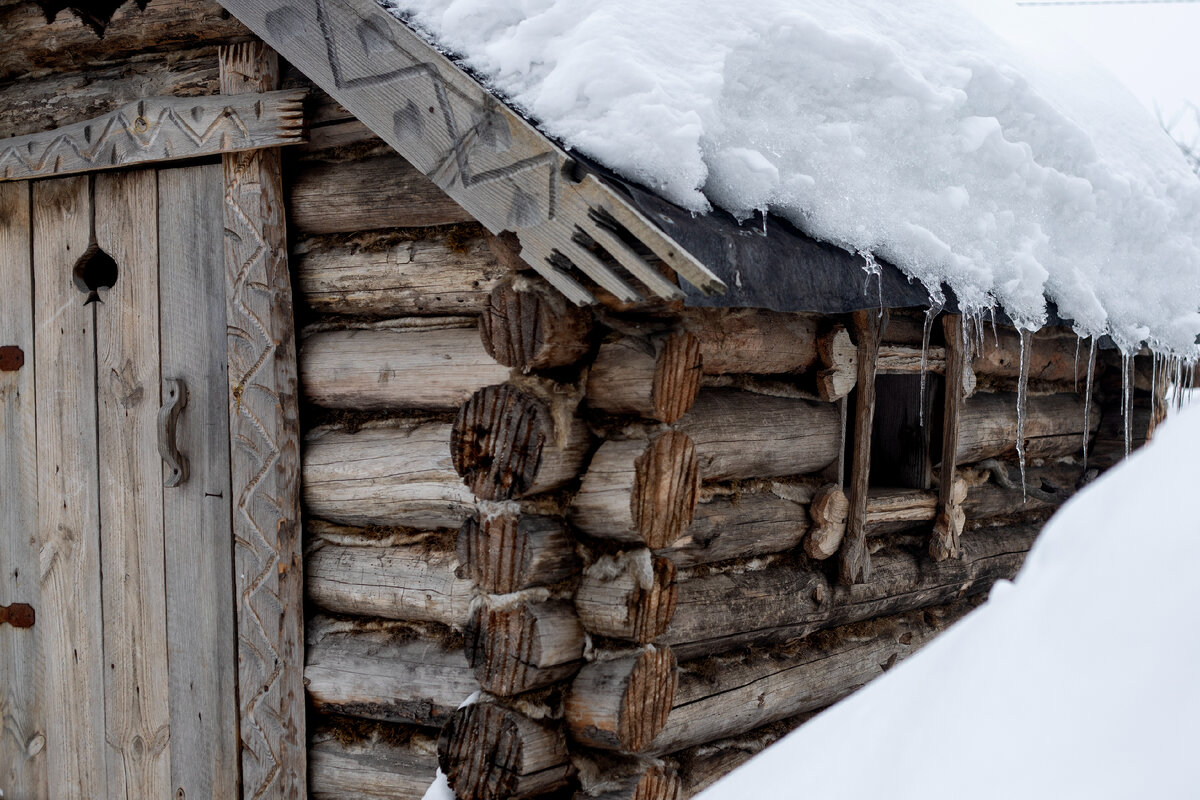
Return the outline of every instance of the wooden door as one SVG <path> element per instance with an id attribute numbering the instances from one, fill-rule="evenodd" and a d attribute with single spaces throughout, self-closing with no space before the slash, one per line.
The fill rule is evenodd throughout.
<path id="1" fill-rule="evenodd" d="M 0 184 L 0 343 L 20 366 L 0 372 L 0 606 L 33 606 L 33 624 L 27 628 L 0 622 L 0 785 L 4 798 L 120 798 L 189 800 L 239 797 L 238 705 L 225 331 L 224 180 L 220 164 Z M 173 437 L 187 464 L 186 479 L 160 454 Z"/>

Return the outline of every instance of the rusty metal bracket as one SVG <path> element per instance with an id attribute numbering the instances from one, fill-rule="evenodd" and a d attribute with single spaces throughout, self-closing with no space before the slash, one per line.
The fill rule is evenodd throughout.
<path id="1" fill-rule="evenodd" d="M 35 610 L 31 605 L 23 603 L 14 603 L 8 606 L 0 606 L 0 624 L 7 623 L 16 628 L 31 628 L 35 623 Z"/>
<path id="2" fill-rule="evenodd" d="M 14 372 L 19 370 L 25 364 L 25 357 L 21 348 L 17 346 L 0 346 L 0 372 Z"/>

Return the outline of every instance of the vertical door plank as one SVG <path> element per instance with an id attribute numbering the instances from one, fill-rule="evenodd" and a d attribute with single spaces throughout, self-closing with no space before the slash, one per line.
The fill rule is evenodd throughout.
<path id="1" fill-rule="evenodd" d="M 35 606 L 35 626 L 27 629 L 0 624 L 0 777 L 0 789 L 6 797 L 46 800 L 46 765 L 39 634 L 36 615 L 46 611 L 40 606 L 37 519 L 37 467 L 35 411 L 32 262 L 31 189 L 29 182 L 0 183 L 0 287 L 0 348 L 10 348 L 8 369 L 0 367 L 0 607 L 20 603 Z"/>
<path id="2" fill-rule="evenodd" d="M 72 269 L 87 248 L 91 221 L 87 176 L 34 183 L 33 191 L 35 294 L 35 370 L 38 449 L 37 465 L 41 592 L 36 625 L 42 641 L 49 795 L 56 800 L 88 800 L 104 793 L 106 785 L 100 555 L 93 307 L 73 284 Z"/>
<path id="3" fill-rule="evenodd" d="M 853 315 L 858 357 L 855 416 L 851 470 L 851 479 L 848 496 L 849 506 L 846 531 L 839 553 L 839 582 L 845 585 L 864 583 L 870 579 L 870 555 L 866 545 L 865 525 L 872 451 L 871 447 L 876 398 L 876 366 L 882 333 L 887 323 L 887 310 L 855 311 Z"/>
<path id="4" fill-rule="evenodd" d="M 157 421 L 160 394 L 156 208 L 157 204 L 156 174 L 152 169 L 95 176 L 96 242 L 119 266 L 119 278 L 96 307 L 97 388 L 106 720 L 109 798 L 166 798 L 171 796 L 163 518 L 162 464 L 157 445 Z"/>
<path id="5" fill-rule="evenodd" d="M 303 596 L 299 514 L 299 435 L 296 357 L 290 278 L 288 272 L 280 161 L 278 149 L 224 156 L 227 302 L 231 453 L 236 580 L 243 793 L 244 798 L 303 798 L 306 792 L 303 662 Z M 279 74 L 276 54 L 258 42 L 221 48 L 220 85 L 223 95 L 276 89 Z"/>
<path id="6" fill-rule="evenodd" d="M 215 800 L 238 797 L 238 725 L 230 499 L 223 220 L 223 173 L 220 164 L 159 171 L 159 264 L 163 379 L 183 379 L 189 396 L 178 426 L 178 447 L 188 460 L 190 477 L 180 486 L 163 489 L 170 677 L 172 795 L 193 800 Z"/>

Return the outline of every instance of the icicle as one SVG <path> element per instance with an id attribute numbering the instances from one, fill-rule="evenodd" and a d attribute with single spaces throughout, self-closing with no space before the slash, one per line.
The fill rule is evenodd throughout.
<path id="1" fill-rule="evenodd" d="M 991 323 L 996 349 L 1000 346 L 998 335 L 998 331 L 996 319 L 996 311 L 995 306 L 991 306 Z"/>
<path id="2" fill-rule="evenodd" d="M 1020 344 L 1020 361 L 1017 398 L 1017 413 L 1018 417 L 1016 446 L 1021 476 L 1023 504 L 1026 500 L 1026 473 L 1024 436 L 1026 416 L 1027 386 L 1032 344 L 1031 340 L 1032 332 L 1021 328 L 1019 332 Z"/>
<path id="3" fill-rule="evenodd" d="M 1080 338 L 1079 333 L 1075 333 L 1075 392 L 1079 392 L 1079 345 L 1084 339 Z"/>
<path id="4" fill-rule="evenodd" d="M 1131 448 L 1132 421 L 1131 417 L 1132 381 L 1132 356 L 1122 352 L 1122 412 L 1124 432 L 1124 457 L 1128 458 Z"/>
<path id="5" fill-rule="evenodd" d="M 1153 410 L 1157 402 L 1157 391 L 1156 393 L 1158 375 L 1160 366 L 1160 356 L 1156 351 L 1151 353 L 1152 361 L 1151 400 L 1152 416 L 1153 419 Z"/>
<path id="6" fill-rule="evenodd" d="M 1090 421 L 1090 407 L 1096 358 L 1097 344 L 1097 338 L 1093 334 L 1090 341 L 1086 380 L 1085 385 L 1085 400 L 1083 434 L 1083 470 L 1086 474 L 1087 467 Z"/>
<path id="7" fill-rule="evenodd" d="M 932 326 L 937 315 L 944 306 L 944 301 L 938 302 L 937 298 L 930 298 L 937 304 L 931 304 L 926 313 L 923 328 L 921 360 L 920 366 L 919 413 L 919 426 L 924 428 L 924 416 L 929 344 Z"/>

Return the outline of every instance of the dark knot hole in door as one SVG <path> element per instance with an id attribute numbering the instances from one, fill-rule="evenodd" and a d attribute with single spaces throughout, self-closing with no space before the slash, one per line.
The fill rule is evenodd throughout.
<path id="1" fill-rule="evenodd" d="M 98 291 L 111 289 L 117 282 L 119 271 L 116 261 L 97 244 L 93 242 L 80 258 L 73 270 L 74 285 L 82 292 L 86 294 L 85 305 L 95 302 L 103 302 Z"/>

